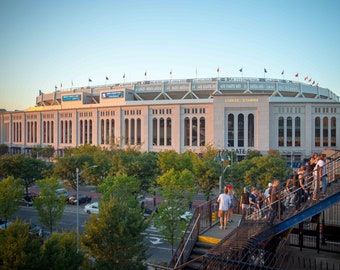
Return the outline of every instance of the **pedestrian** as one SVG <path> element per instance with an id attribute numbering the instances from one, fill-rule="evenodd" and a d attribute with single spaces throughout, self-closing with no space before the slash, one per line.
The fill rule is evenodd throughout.
<path id="1" fill-rule="evenodd" d="M 269 199 L 270 195 L 270 192 L 272 187 L 272 183 L 268 183 L 268 186 L 265 190 L 264 194 L 265 200 L 265 204 L 268 205 L 270 204 L 270 197 Z"/>
<path id="2" fill-rule="evenodd" d="M 327 187 L 327 173 L 326 164 L 322 155 L 317 155 L 316 164 L 313 171 L 313 174 L 314 188 L 312 200 L 316 200 L 319 194 L 320 190 L 320 188 L 323 188 L 325 184 L 325 190 Z"/>
<path id="3" fill-rule="evenodd" d="M 218 213 L 220 220 L 220 229 L 225 229 L 227 228 L 228 218 L 228 211 L 231 204 L 231 200 L 229 195 L 228 194 L 228 190 L 225 186 L 224 191 L 224 193 L 220 194 L 217 200 L 217 202 L 219 205 L 219 209 Z"/>
<path id="4" fill-rule="evenodd" d="M 265 215 L 264 210 L 264 204 L 266 199 L 265 199 L 263 190 L 259 190 L 257 200 L 257 206 L 259 214 L 258 219 L 260 219 L 264 218 Z"/>
<path id="5" fill-rule="evenodd" d="M 327 174 L 327 166 L 325 158 L 325 156 L 323 153 L 320 157 L 320 158 L 323 162 L 322 170 L 322 174 L 321 178 L 322 186 L 321 192 L 322 196 L 326 196 L 327 194 L 326 195 L 328 183 Z"/>
<path id="6" fill-rule="evenodd" d="M 294 181 L 295 183 L 295 178 L 294 174 L 291 174 L 287 180 L 286 183 L 284 191 L 285 199 L 284 204 L 285 208 L 292 207 L 294 206 L 294 200 L 295 194 L 294 192 L 295 188 Z"/>
<path id="7" fill-rule="evenodd" d="M 228 211 L 228 222 L 233 222 L 232 216 L 233 217 L 234 200 L 234 195 L 235 193 L 231 184 L 227 186 L 228 191 L 228 195 L 229 195 L 231 200 L 231 204 Z"/>
<path id="8" fill-rule="evenodd" d="M 251 218 L 255 220 L 256 219 L 257 211 L 257 196 L 258 198 L 257 189 L 254 187 L 253 187 L 249 197 L 249 201 L 250 209 Z"/>
<path id="9" fill-rule="evenodd" d="M 271 191 L 270 197 L 271 209 L 272 209 L 271 216 L 269 220 L 272 224 L 276 216 L 278 216 L 279 211 L 279 207 L 280 199 L 279 201 L 280 195 L 280 184 L 278 180 L 276 178 L 273 182 L 273 185 Z"/>
<path id="10" fill-rule="evenodd" d="M 240 202 L 240 206 L 242 210 L 242 214 L 245 215 L 247 215 L 249 211 L 249 199 L 250 195 L 249 192 L 248 192 L 246 187 L 243 188 L 243 193 L 241 195 Z"/>

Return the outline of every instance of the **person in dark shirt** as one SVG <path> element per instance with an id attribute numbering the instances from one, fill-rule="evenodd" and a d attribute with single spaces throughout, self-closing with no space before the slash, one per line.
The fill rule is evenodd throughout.
<path id="1" fill-rule="evenodd" d="M 274 220 L 277 215 L 278 217 L 279 205 L 279 195 L 280 189 L 279 185 L 280 185 L 278 180 L 274 180 L 273 183 L 272 190 L 271 188 L 270 200 L 272 211 L 271 216 L 269 220 L 272 223 Z"/>
<path id="2" fill-rule="evenodd" d="M 248 214 L 249 210 L 249 196 L 250 196 L 249 192 L 248 192 L 246 187 L 244 187 L 243 192 L 241 195 L 240 202 L 240 206 L 242 210 L 242 213 L 243 215 Z"/>

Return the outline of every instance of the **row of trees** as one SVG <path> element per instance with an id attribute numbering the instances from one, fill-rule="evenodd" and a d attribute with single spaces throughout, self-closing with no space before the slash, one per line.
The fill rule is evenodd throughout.
<path id="1" fill-rule="evenodd" d="M 94 146 L 85 145 L 81 147 L 66 149 L 64 157 L 56 159 L 53 167 L 31 157 L 15 156 L 0 156 L 0 177 L 5 178 L 0 184 L 0 189 L 6 189 L 5 184 L 8 180 L 20 190 L 18 194 L 23 194 L 23 189 L 36 182 L 41 188 L 41 196 L 33 203 L 38 211 L 40 221 L 52 232 L 55 225 L 61 217 L 65 206 L 65 200 L 58 200 L 54 191 L 61 186 L 57 179 L 66 180 L 71 187 L 76 187 L 76 169 L 83 170 L 94 165 L 98 167 L 86 171 L 81 175 L 80 184 L 85 182 L 96 185 L 103 196 L 100 206 L 100 210 L 98 216 L 91 216 L 85 227 L 85 231 L 81 238 L 81 249 L 78 253 L 75 245 L 70 245 L 79 257 L 75 262 L 75 267 L 95 267 L 99 269 L 144 269 L 143 262 L 146 258 L 147 243 L 144 238 L 143 234 L 151 219 L 144 219 L 142 210 L 139 205 L 137 196 L 144 192 L 156 192 L 162 196 L 163 201 L 158 207 L 158 213 L 154 217 L 154 223 L 173 247 L 178 241 L 186 225 L 179 217 L 188 207 L 192 201 L 195 194 L 199 191 L 203 192 L 208 200 L 212 190 L 218 186 L 218 181 L 221 171 L 221 164 L 214 161 L 218 151 L 210 147 L 206 147 L 200 156 L 190 151 L 180 154 L 173 151 L 167 151 L 159 153 L 144 153 L 132 148 L 124 150 L 118 149 L 113 149 L 106 151 Z M 273 151 L 264 156 L 255 151 L 250 153 L 242 162 L 235 162 L 235 155 L 231 155 L 234 160 L 224 176 L 227 182 L 232 182 L 236 189 L 245 185 L 265 186 L 275 178 L 286 179 L 289 170 L 285 165 L 285 160 L 280 157 L 277 152 Z M 45 241 L 39 250 L 39 258 L 44 258 L 47 242 L 51 249 L 58 249 L 55 254 L 63 253 L 65 249 L 59 241 L 65 242 L 64 238 L 77 242 L 72 233 L 65 233 L 53 242 Z M 13 250 L 12 244 L 26 248 L 23 243 L 9 241 L 11 230 L 5 230 L 0 238 L 1 244 L 0 258 L 5 265 L 6 258 L 4 249 Z M 15 166 L 20 168 L 21 164 L 14 161 L 21 160 L 23 167 L 30 161 L 30 169 L 36 173 L 34 177 L 26 170 L 15 170 Z M 4 197 L 0 197 L 0 217 L 11 217 L 11 212 L 5 213 Z M 13 205 L 13 197 L 6 202 Z M 224 167 L 230 161 L 225 161 Z M 55 266 L 49 269 L 59 269 Z M 45 259 L 38 263 L 43 264 Z"/>

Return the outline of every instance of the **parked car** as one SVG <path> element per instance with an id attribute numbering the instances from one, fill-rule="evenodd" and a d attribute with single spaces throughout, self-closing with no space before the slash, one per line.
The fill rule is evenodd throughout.
<path id="1" fill-rule="evenodd" d="M 85 205 L 84 210 L 86 213 L 91 214 L 98 214 L 99 210 L 99 207 L 98 202 L 93 202 L 93 203 Z"/>
<path id="2" fill-rule="evenodd" d="M 92 197 L 84 194 L 78 194 L 79 204 L 88 203 L 90 203 L 92 199 Z M 72 195 L 68 197 L 68 203 L 74 205 L 78 204 L 77 203 L 77 200 L 76 195 Z"/>
<path id="3" fill-rule="evenodd" d="M 25 197 L 19 200 L 20 205 L 24 206 L 28 206 L 29 207 L 33 205 L 33 204 L 32 200 L 28 197 L 25 196 Z"/>
<path id="4" fill-rule="evenodd" d="M 60 188 L 56 190 L 57 196 L 59 197 L 63 195 L 67 198 L 68 197 L 68 193 L 66 189 L 62 188 Z"/>

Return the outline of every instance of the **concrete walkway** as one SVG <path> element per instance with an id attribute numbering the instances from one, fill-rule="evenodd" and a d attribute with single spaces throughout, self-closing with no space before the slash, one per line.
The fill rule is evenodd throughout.
<path id="1" fill-rule="evenodd" d="M 204 242 L 215 244 L 216 244 L 221 241 L 224 237 L 234 230 L 235 228 L 239 226 L 240 221 L 242 217 L 242 215 L 237 214 L 233 214 L 233 219 L 232 217 L 233 222 L 228 223 L 226 230 L 221 229 L 219 228 L 220 224 L 219 221 L 211 228 L 207 231 L 200 235 L 198 238 L 199 241 Z"/>

